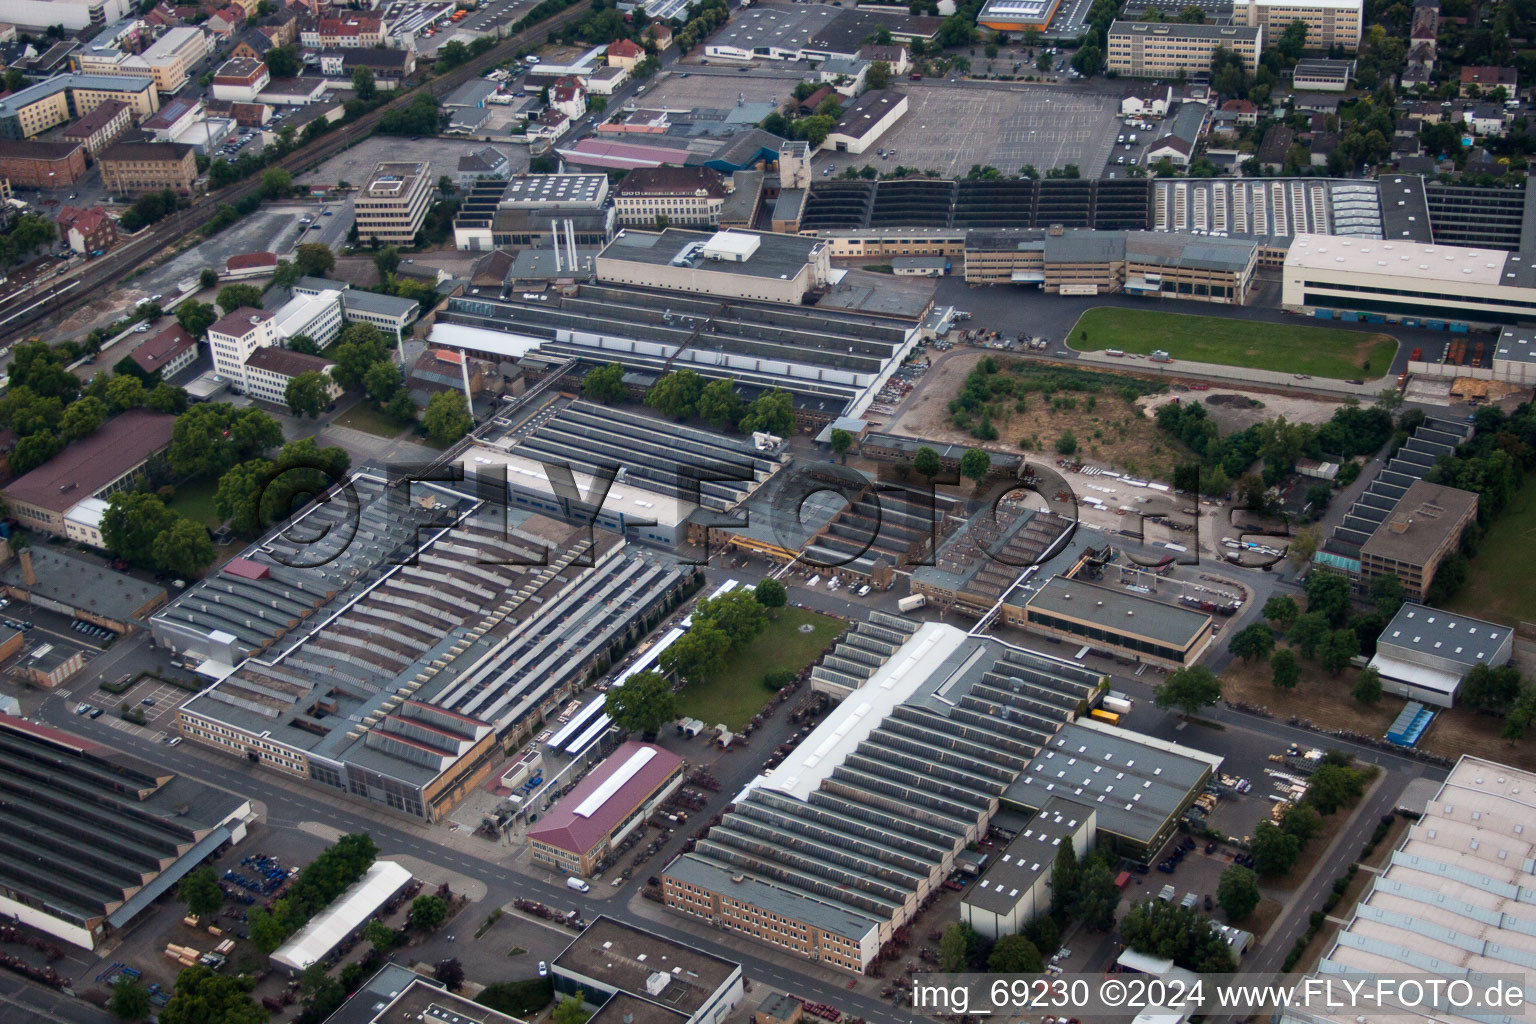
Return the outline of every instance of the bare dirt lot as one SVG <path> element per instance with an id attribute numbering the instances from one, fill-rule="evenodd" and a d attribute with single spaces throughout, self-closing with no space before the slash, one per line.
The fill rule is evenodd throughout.
<path id="1" fill-rule="evenodd" d="M 949 406 L 979 362 L 990 355 L 1004 368 L 1017 361 L 1005 355 L 981 351 L 957 351 L 939 359 L 902 406 L 887 430 L 950 443 L 975 445 L 996 450 L 1019 450 L 1021 440 L 1029 442 L 1028 450 L 1055 456 L 1057 441 L 1069 431 L 1078 442 L 1077 458 L 1156 478 L 1167 478 L 1182 450 L 1176 442 L 1159 434 L 1152 420 L 1145 417 L 1109 385 L 1098 391 L 1058 391 L 1048 398 L 1038 391 L 1024 396 L 1024 412 L 1013 401 L 1002 403 L 1000 414 L 992 422 L 1000 437 L 994 442 L 978 442 L 969 432 L 953 426 Z"/>
<path id="2" fill-rule="evenodd" d="M 1160 407 L 1177 399 L 1183 402 L 1200 401 L 1225 436 L 1282 415 L 1287 421 L 1320 424 L 1328 421 L 1340 407 L 1338 402 L 1297 396 L 1266 393 L 1251 393 L 1225 388 L 1213 388 L 1207 392 L 1175 391 L 1148 396 L 1140 401 L 1141 406 L 1150 417 Z"/>

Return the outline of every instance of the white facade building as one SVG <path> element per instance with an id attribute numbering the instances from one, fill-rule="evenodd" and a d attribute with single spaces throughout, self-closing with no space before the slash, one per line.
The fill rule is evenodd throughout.
<path id="1" fill-rule="evenodd" d="M 60 25 L 67 30 L 74 31 L 92 27 L 103 28 L 128 16 L 136 8 L 126 0 L 0 0 L 0 22 L 13 25 L 22 30 L 45 30 L 54 25 Z"/>
<path id="2" fill-rule="evenodd" d="M 245 362 L 256 349 L 278 344 L 277 321 L 272 313 L 248 307 L 242 307 L 225 316 L 209 328 L 207 336 L 215 374 L 236 385 L 243 385 Z"/>
<path id="3" fill-rule="evenodd" d="M 295 295 L 274 313 L 278 336 L 285 341 L 300 336 L 308 337 L 320 348 L 325 348 L 338 336 L 343 325 L 342 294 L 339 290 L 328 289 L 313 295 Z"/>

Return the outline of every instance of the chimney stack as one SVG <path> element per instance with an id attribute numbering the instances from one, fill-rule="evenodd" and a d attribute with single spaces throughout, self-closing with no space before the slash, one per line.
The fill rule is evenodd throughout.
<path id="1" fill-rule="evenodd" d="M 37 581 L 33 565 L 31 553 L 29 549 L 23 548 L 19 554 L 20 562 L 25 582 L 30 587 L 36 585 Z"/>

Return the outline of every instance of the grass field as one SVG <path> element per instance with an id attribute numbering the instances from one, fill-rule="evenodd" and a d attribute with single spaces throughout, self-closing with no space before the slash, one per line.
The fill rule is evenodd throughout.
<path id="1" fill-rule="evenodd" d="M 1536 620 L 1536 575 L 1531 572 L 1527 560 L 1532 539 L 1536 537 L 1536 476 L 1528 479 L 1480 543 L 1476 557 L 1472 559 L 1466 584 L 1448 606 L 1453 610 L 1513 626 L 1524 620 Z"/>
<path id="2" fill-rule="evenodd" d="M 1177 359 L 1342 379 L 1380 377 L 1388 371 L 1397 346 L 1396 340 L 1384 334 L 1297 324 L 1275 323 L 1100 306 L 1084 313 L 1067 337 L 1068 345 L 1080 351 L 1115 349 L 1130 353 L 1148 354 L 1158 349 Z"/>
<path id="3" fill-rule="evenodd" d="M 405 428 L 374 408 L 370 402 L 365 399 L 359 401 L 353 406 L 335 418 L 333 422 L 337 425 L 362 431 L 382 437 L 393 438 L 399 435 Z"/>
<path id="4" fill-rule="evenodd" d="M 176 488 L 175 498 L 168 504 L 170 508 L 187 517 L 204 524 L 211 530 L 218 527 L 221 521 L 214 509 L 214 497 L 217 487 L 217 479 L 197 479 Z"/>
<path id="5" fill-rule="evenodd" d="M 731 654 L 720 676 L 704 684 L 690 684 L 677 697 L 678 716 L 698 718 L 711 727 L 722 722 L 733 731 L 748 723 L 772 695 L 762 682 L 764 674 L 777 669 L 788 669 L 797 673 L 816 660 L 847 625 L 843 620 L 795 607 L 785 607 L 755 640 Z M 809 632 L 801 632 L 799 627 L 807 623 L 814 628 Z"/>

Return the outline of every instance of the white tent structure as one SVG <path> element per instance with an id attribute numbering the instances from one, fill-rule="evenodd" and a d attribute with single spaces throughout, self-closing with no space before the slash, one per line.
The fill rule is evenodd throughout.
<path id="1" fill-rule="evenodd" d="M 390 861 L 376 861 L 361 878 L 340 895 L 323 913 L 309 921 L 302 929 L 273 953 L 271 957 L 273 964 L 296 975 L 328 955 L 335 947 L 372 917 L 379 908 L 410 882 L 412 873 L 398 863 Z"/>

